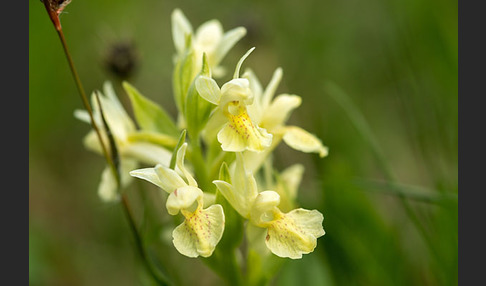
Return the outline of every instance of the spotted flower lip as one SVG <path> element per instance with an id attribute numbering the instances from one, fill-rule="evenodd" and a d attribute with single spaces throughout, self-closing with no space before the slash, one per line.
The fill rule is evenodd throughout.
<path id="1" fill-rule="evenodd" d="M 223 208 L 219 205 L 213 205 L 206 209 L 199 208 L 192 212 L 181 211 L 185 217 L 185 221 L 174 229 L 173 234 L 173 244 L 180 253 L 186 256 L 195 258 L 199 256 L 206 257 L 211 256 L 215 249 L 223 234 L 225 225 Z"/>
<path id="2" fill-rule="evenodd" d="M 183 143 L 177 152 L 176 156 L 176 164 L 178 172 L 169 168 L 159 164 L 152 168 L 137 169 L 130 172 L 131 176 L 146 180 L 154 184 L 169 194 L 166 204 L 167 211 L 171 215 L 176 215 L 180 212 L 185 218 L 184 222 L 175 228 L 172 234 L 173 238 L 173 243 L 177 250 L 182 254 L 189 257 L 196 257 L 201 256 L 206 257 L 211 256 L 222 236 L 224 231 L 225 218 L 223 210 L 221 205 L 215 204 L 205 209 L 203 208 L 204 202 L 204 194 L 191 174 L 186 168 L 184 164 L 184 158 L 187 147 L 187 143 Z"/>
<path id="3" fill-rule="evenodd" d="M 283 213 L 278 207 L 280 203 L 280 196 L 276 192 L 268 190 L 259 193 L 254 202 L 252 208 L 250 220 L 254 225 L 267 229 L 267 234 L 265 238 L 266 245 L 271 252 L 278 256 L 296 259 L 302 258 L 302 254 L 307 254 L 313 251 L 317 245 L 317 238 L 325 234 L 324 230 L 322 226 L 323 218 L 322 214 L 316 210 L 306 210 L 301 208 L 295 209 L 287 213 Z"/>
<path id="4" fill-rule="evenodd" d="M 272 139 L 272 135 L 268 133 L 265 129 L 255 125 L 251 120 L 244 106 L 236 102 L 232 102 L 228 104 L 228 111 L 224 112 L 225 116 L 227 117 L 228 121 L 217 135 L 218 141 L 222 144 L 221 146 L 224 151 L 235 152 L 240 152 L 246 150 L 257 152 L 262 152 L 265 148 L 270 146 Z"/>
<path id="5" fill-rule="evenodd" d="M 265 242 L 271 252 L 280 257 L 287 257 L 293 259 L 301 259 L 303 254 L 307 254 L 314 251 L 317 244 L 317 239 L 326 233 L 322 227 L 323 216 L 318 210 L 308 210 L 300 208 L 291 211 L 285 214 L 279 211 L 274 214 L 274 220 L 268 223 L 267 230 L 267 234 Z"/>
<path id="6" fill-rule="evenodd" d="M 171 215 L 175 215 L 180 211 L 185 218 L 185 221 L 174 229 L 173 234 L 173 243 L 176 249 L 182 254 L 189 257 L 196 257 L 200 256 L 207 257 L 211 256 L 223 234 L 225 222 L 223 208 L 219 205 L 213 205 L 206 209 L 203 209 L 203 192 L 198 188 L 188 186 L 177 189 L 170 194 L 166 204 L 168 210 Z"/>
<path id="7" fill-rule="evenodd" d="M 283 93 L 275 95 L 283 74 L 282 68 L 277 68 L 267 86 L 263 88 L 255 74 L 249 68 L 240 76 L 242 65 L 256 47 L 252 47 L 238 60 L 231 80 L 218 81 L 227 72 L 220 64 L 229 51 L 247 32 L 242 26 L 226 31 L 218 20 L 209 20 L 194 28 L 179 8 L 171 13 L 172 34 L 175 51 L 173 55 L 172 90 L 177 114 L 175 118 L 161 106 L 143 95 L 127 81 L 120 83 L 128 96 L 134 119 L 130 117 L 119 100 L 111 83 L 105 82 L 102 92 L 95 91 L 92 95 L 92 113 L 76 109 L 74 116 L 81 120 L 104 129 L 89 132 L 84 139 L 85 147 L 95 152 L 112 155 L 113 163 L 102 171 L 98 194 L 104 202 L 118 202 L 130 180 L 140 179 L 157 186 L 159 195 L 164 199 L 167 216 L 178 216 L 174 219 L 162 219 L 163 228 L 160 237 L 162 243 L 171 243 L 179 253 L 190 258 L 214 256 L 208 262 L 213 270 L 227 283 L 259 285 L 268 284 L 280 265 L 276 257 L 299 259 L 315 250 L 319 238 L 325 234 L 323 223 L 324 217 L 321 211 L 298 208 L 297 191 L 303 177 L 304 165 L 296 164 L 281 171 L 273 167 L 271 153 L 282 140 L 294 150 L 326 156 L 328 151 L 318 137 L 297 126 L 286 125 L 291 113 L 303 103 L 299 95 Z M 58 15 L 71 0 L 42 0 L 50 15 L 59 30 Z M 153 271 L 154 279 L 171 284 L 171 277 Z M 123 195 L 123 206 L 128 202 Z"/>
<path id="8" fill-rule="evenodd" d="M 276 191 L 269 190 L 258 192 L 255 180 L 251 172 L 247 172 L 244 166 L 242 155 L 238 153 L 230 175 L 232 184 L 225 181 L 219 180 L 212 181 L 221 193 L 235 209 L 255 227 L 266 229 L 265 244 L 268 249 L 274 254 L 280 257 L 295 259 L 301 259 L 303 254 L 307 254 L 313 251 L 317 245 L 317 239 L 325 234 L 322 224 L 324 219 L 322 214 L 316 210 L 308 210 L 300 208 L 294 209 L 286 213 L 282 212 L 279 208 L 281 201 L 280 195 Z"/>

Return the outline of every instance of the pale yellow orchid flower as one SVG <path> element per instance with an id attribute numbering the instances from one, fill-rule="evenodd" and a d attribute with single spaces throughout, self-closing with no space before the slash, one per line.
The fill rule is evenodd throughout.
<path id="1" fill-rule="evenodd" d="M 146 142 L 132 140 L 132 135 L 137 133 L 135 124 L 126 112 L 119 100 L 110 82 L 106 81 L 103 86 L 103 92 L 98 92 L 102 110 L 113 137 L 120 157 L 120 167 L 121 185 L 126 186 L 130 183 L 132 179 L 127 172 L 138 167 L 139 162 L 154 165 L 160 163 L 168 166 L 171 156 L 171 152 L 157 145 Z M 117 183 L 108 165 L 103 171 L 101 181 L 98 188 L 98 194 L 103 201 L 109 202 L 118 200 Z M 103 142 L 106 147 L 110 146 L 106 132 L 101 117 L 100 107 L 96 98 L 96 93 L 92 94 L 93 117 L 100 131 Z M 83 141 L 86 148 L 95 152 L 102 154 L 101 146 L 97 136 L 93 129 L 85 137 Z M 74 116 L 84 122 L 91 123 L 89 115 L 86 110 L 75 110 Z"/>
<path id="2" fill-rule="evenodd" d="M 225 84 L 220 88 L 214 79 L 209 76 L 199 75 L 196 80 L 196 88 L 201 97 L 214 104 L 217 105 L 205 129 L 206 137 L 211 138 L 213 133 L 218 129 L 217 138 L 220 143 L 223 150 L 229 152 L 240 152 L 246 150 L 253 152 L 260 152 L 271 145 L 272 137 L 264 128 L 259 127 L 249 115 L 247 111 L 247 106 L 251 105 L 253 101 L 253 94 L 250 88 L 250 83 L 248 79 L 244 78 L 239 78 L 239 70 L 244 60 L 255 48 L 252 48 L 241 58 L 237 65 L 234 78 Z"/>
<path id="3" fill-rule="evenodd" d="M 217 204 L 212 205 L 204 210 L 204 196 L 203 191 L 199 189 L 196 181 L 184 165 L 184 160 L 187 143 L 185 143 L 178 149 L 176 164 L 182 176 L 176 171 L 159 164 L 152 168 L 147 168 L 130 171 L 131 176 L 146 180 L 156 185 L 169 194 L 166 205 L 169 214 L 177 215 L 180 211 L 185 218 L 185 221 L 174 229 L 172 234 L 174 247 L 182 254 L 189 257 L 196 257 L 200 256 L 207 257 L 211 256 L 222 236 L 224 231 L 225 219 L 223 209 L 221 205 Z"/>
<path id="4" fill-rule="evenodd" d="M 271 146 L 265 152 L 265 154 L 253 154 L 250 152 L 245 152 L 245 161 L 247 166 L 250 170 L 255 171 L 259 168 L 266 157 L 282 140 L 290 147 L 297 150 L 308 153 L 318 153 L 320 157 L 324 157 L 328 155 L 328 148 L 321 143 L 321 140 L 314 135 L 297 126 L 288 126 L 285 124 L 291 113 L 295 109 L 300 105 L 302 100 L 300 96 L 288 94 L 281 94 L 274 98 L 274 95 L 281 80 L 283 73 L 282 68 L 277 68 L 274 73 L 267 87 L 263 90 L 260 82 L 252 70 L 247 69 L 242 77 L 249 80 L 250 86 L 254 96 L 253 104 L 248 106 L 248 112 L 250 116 L 258 126 L 266 129 L 274 138 Z"/>
<path id="5" fill-rule="evenodd" d="M 214 74 L 217 77 L 224 75 L 224 69 L 219 64 L 228 52 L 246 33 L 245 27 L 238 27 L 230 30 L 224 33 L 221 23 L 215 19 L 205 22 L 194 32 L 191 24 L 184 15 L 180 9 L 175 9 L 171 15 L 172 23 L 172 31 L 175 48 L 179 56 L 183 54 L 187 45 L 186 41 L 188 36 L 191 36 L 191 43 L 194 54 L 194 61 L 193 74 L 192 79 L 201 70 L 203 53 L 206 53 L 208 63 Z"/>
<path id="6" fill-rule="evenodd" d="M 264 191 L 259 193 L 253 204 L 250 220 L 255 226 L 268 229 L 265 239 L 266 245 L 271 252 L 278 256 L 296 259 L 302 258 L 302 254 L 307 254 L 313 251 L 317 245 L 317 239 L 325 234 L 322 224 L 323 220 L 323 216 L 318 210 L 308 210 L 300 208 L 284 213 L 277 207 L 280 203 L 280 196 L 275 191 Z"/>
<path id="7" fill-rule="evenodd" d="M 250 224 L 251 235 L 259 232 L 251 229 L 255 227 L 267 230 L 264 238 L 266 246 L 272 253 L 278 256 L 294 259 L 302 258 L 302 254 L 307 254 L 313 251 L 317 245 L 317 238 L 325 234 L 322 224 L 323 220 L 323 216 L 318 210 L 307 210 L 300 208 L 292 210 L 286 213 L 282 212 L 278 207 L 280 204 L 280 196 L 277 192 L 269 190 L 258 193 L 257 184 L 251 172 L 246 171 L 241 153 L 237 153 L 236 160 L 230 171 L 231 183 L 220 180 L 212 181 L 221 193 L 240 215 L 249 220 Z"/>

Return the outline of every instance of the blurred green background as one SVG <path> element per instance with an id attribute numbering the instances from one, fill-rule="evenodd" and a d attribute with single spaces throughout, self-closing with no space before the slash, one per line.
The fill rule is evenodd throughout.
<path id="1" fill-rule="evenodd" d="M 324 214 L 326 235 L 320 238 L 315 252 L 298 261 L 286 261 L 274 285 L 458 285 L 458 215 L 457 202 L 458 180 L 458 12 L 457 1 L 420 0 L 320 1 L 249 1 L 73 0 L 61 16 L 61 21 L 72 56 L 86 91 L 100 90 L 105 79 L 112 81 L 127 109 L 131 112 L 118 78 L 105 67 L 109 49 L 114 43 L 131 40 L 138 55 L 138 64 L 129 81 L 145 95 L 164 106 L 172 115 L 176 115 L 171 86 L 173 45 L 169 17 L 174 8 L 180 7 L 195 28 L 213 17 L 220 20 L 225 30 L 240 26 L 247 27 L 248 33 L 225 58 L 222 64 L 232 70 L 240 56 L 251 47 L 257 47 L 243 67 L 251 67 L 265 86 L 276 67 L 283 67 L 284 78 L 276 93 L 288 92 L 302 96 L 303 102 L 288 121 L 317 135 L 330 150 L 329 156 L 320 160 L 317 155 L 300 153 L 282 145 L 276 150 L 275 163 L 280 170 L 294 163 L 303 163 L 307 169 L 299 191 L 299 203 L 307 209 L 316 208 Z M 96 193 L 105 159 L 83 148 L 82 139 L 91 128 L 73 117 L 73 111 L 83 107 L 58 38 L 41 1 L 29 0 L 29 285 L 147 285 L 134 248 L 134 240 L 120 206 L 102 204 Z M 221 282 L 200 261 L 182 258 L 169 249 L 161 255 L 173 260 L 173 271 L 178 272 L 183 285 L 217 285 Z M 134 205 L 144 204 L 136 193 L 132 196 Z M 163 212 L 163 206 L 152 205 L 153 210 Z M 191 268 L 179 269 L 178 264 L 187 263 Z"/>

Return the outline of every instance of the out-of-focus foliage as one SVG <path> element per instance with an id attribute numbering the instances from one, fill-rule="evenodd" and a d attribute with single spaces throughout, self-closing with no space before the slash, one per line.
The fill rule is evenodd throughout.
<path id="1" fill-rule="evenodd" d="M 274 158 L 278 167 L 301 162 L 306 168 L 298 199 L 308 209 L 316 208 L 323 213 L 326 235 L 320 238 L 315 252 L 297 261 L 287 261 L 276 280 L 277 285 L 457 285 L 457 203 L 458 120 L 457 107 L 458 67 L 457 58 L 457 2 L 429 1 L 242 1 L 188 1 L 122 0 L 73 1 L 61 14 L 61 21 L 72 56 L 87 93 L 100 88 L 106 79 L 110 79 L 127 110 L 132 112 L 119 78 L 106 67 L 107 54 L 115 43 L 130 41 L 136 52 L 136 70 L 130 74 L 130 82 L 146 96 L 163 106 L 171 115 L 175 116 L 171 82 L 173 48 L 170 26 L 170 13 L 178 6 L 196 26 L 212 17 L 220 20 L 226 30 L 243 25 L 249 32 L 222 62 L 223 66 L 234 67 L 240 56 L 252 46 L 257 48 L 246 62 L 263 82 L 268 82 L 275 68 L 281 65 L 285 74 L 278 92 L 292 91 L 303 98 L 302 106 L 288 120 L 316 133 L 329 148 L 329 156 L 323 159 L 295 151 L 284 145 L 278 147 Z M 148 279 L 138 261 L 132 236 L 119 205 L 103 205 L 96 192 L 104 162 L 102 158 L 84 148 L 81 140 L 90 128 L 73 117 L 73 110 L 83 108 L 60 43 L 40 0 L 30 0 L 29 5 L 29 182 L 29 279 L 31 285 L 137 285 Z M 221 282 L 201 262 L 180 256 L 172 247 L 158 244 L 159 233 L 151 232 L 150 223 L 158 224 L 143 217 L 160 218 L 164 207 L 155 190 L 139 183 L 129 196 L 138 211 L 138 222 L 143 222 L 145 244 L 162 260 L 168 260 L 181 285 L 214 285 Z M 191 267 L 191 276 L 177 264 Z M 149 205 L 143 213 L 141 205 Z"/>

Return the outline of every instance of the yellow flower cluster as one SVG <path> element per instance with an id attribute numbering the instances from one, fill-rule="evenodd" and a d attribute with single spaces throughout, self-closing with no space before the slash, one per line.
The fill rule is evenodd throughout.
<path id="1" fill-rule="evenodd" d="M 208 257 L 213 254 L 229 225 L 238 220 L 242 221 L 248 236 L 249 247 L 255 249 L 267 248 L 260 255 L 268 255 L 268 251 L 276 256 L 297 259 L 315 249 L 318 238 L 324 235 L 323 216 L 320 212 L 296 207 L 297 189 L 302 177 L 303 169 L 302 165 L 295 165 L 280 173 L 278 183 L 272 184 L 261 182 L 255 176 L 266 162 L 271 165 L 271 153 L 281 141 L 299 151 L 318 154 L 321 158 L 328 154 L 328 150 L 317 137 L 299 127 L 286 125 L 291 112 L 301 104 L 301 97 L 289 94 L 274 95 L 283 74 L 281 67 L 276 70 L 269 84 L 264 89 L 253 71 L 248 69 L 240 76 L 241 65 L 254 49 L 250 49 L 237 64 L 232 79 L 220 86 L 215 80 L 225 74 L 225 69 L 219 65 L 230 49 L 246 34 L 245 28 L 239 27 L 225 33 L 220 22 L 216 20 L 205 22 L 194 33 L 192 26 L 180 10 L 176 9 L 172 14 L 172 32 L 175 46 L 173 84 L 175 102 L 179 112 L 177 120 L 173 120 L 164 109 L 142 95 L 132 86 L 126 82 L 122 85 L 130 98 L 138 128 L 122 107 L 110 83 L 105 83 L 103 93 L 99 92 L 100 105 L 93 94 L 94 117 L 100 124 L 104 117 L 116 144 L 120 159 L 120 171 L 122 186 L 127 186 L 133 177 L 145 180 L 155 185 L 168 194 L 166 205 L 167 213 L 174 216 L 182 214 L 184 221 L 173 229 L 172 236 L 174 246 L 182 254 L 189 257 Z M 120 192 L 110 171 L 105 169 L 99 189 L 99 195 L 105 201 L 117 201 Z M 85 139 L 86 146 L 97 153 L 101 151 L 94 134 L 90 132 Z M 90 122 L 86 112 L 77 110 L 74 115 L 82 120 Z M 235 212 L 240 218 L 228 217 L 229 210 Z M 106 131 L 102 136 L 107 140 Z"/>

